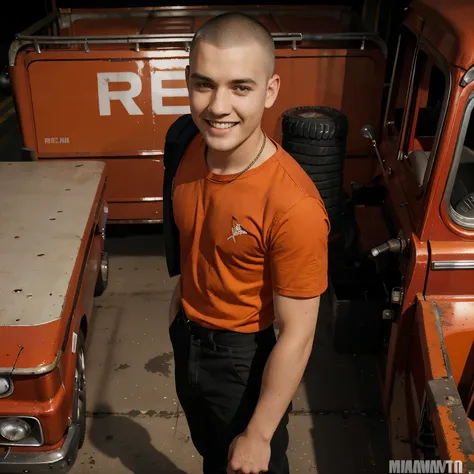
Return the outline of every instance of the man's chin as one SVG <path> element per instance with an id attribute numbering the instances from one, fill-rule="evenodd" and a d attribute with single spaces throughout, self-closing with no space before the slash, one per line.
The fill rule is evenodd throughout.
<path id="1" fill-rule="evenodd" d="M 234 149 L 239 145 L 239 141 L 237 137 L 230 137 L 232 136 L 224 137 L 216 137 L 208 133 L 205 133 L 204 136 L 207 146 L 212 149 L 216 151 L 223 152 L 230 151 Z"/>

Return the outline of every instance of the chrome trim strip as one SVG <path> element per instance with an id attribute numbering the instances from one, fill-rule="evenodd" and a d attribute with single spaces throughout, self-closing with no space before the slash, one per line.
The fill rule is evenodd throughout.
<path id="1" fill-rule="evenodd" d="M 163 197 L 139 197 L 135 198 L 109 198 L 108 202 L 109 206 L 112 204 L 138 204 L 146 202 L 161 202 L 163 201 Z"/>
<path id="2" fill-rule="evenodd" d="M 432 262 L 432 270 L 465 270 L 474 269 L 474 260 L 455 260 L 453 261 L 438 261 Z"/>
<path id="3" fill-rule="evenodd" d="M 159 202 L 163 201 L 163 197 L 143 197 L 142 199 L 141 197 L 141 202 Z"/>
<path id="4" fill-rule="evenodd" d="M 84 35 L 66 36 L 58 36 L 58 37 L 43 35 L 17 35 L 16 39 L 32 44 L 47 44 L 51 45 L 58 44 L 83 44 L 84 42 L 105 44 L 118 43 L 180 43 L 193 41 L 194 33 L 176 33 L 174 34 L 144 34 L 132 35 L 88 36 Z M 301 41 L 304 36 L 300 33 L 272 33 L 273 40 L 276 42 L 293 41 Z M 336 34 L 325 34 L 317 35 L 320 39 L 339 38 L 344 39 L 347 37 L 357 36 L 357 38 L 372 38 L 374 34 L 363 34 L 340 33 Z M 306 37 L 311 35 L 304 35 Z"/>
<path id="5" fill-rule="evenodd" d="M 60 358 L 62 354 L 62 350 L 60 349 L 57 354 L 55 358 L 51 363 L 46 365 L 33 368 L 17 368 L 13 367 L 5 368 L 0 367 L 0 373 L 7 373 L 11 375 L 39 375 L 43 374 L 48 373 L 55 369 L 59 362 Z"/>
<path id="6" fill-rule="evenodd" d="M 9 62 L 10 66 L 14 66 L 19 51 L 25 46 L 30 45 L 34 45 L 37 53 L 41 54 L 41 45 L 84 44 L 84 52 L 90 52 L 89 44 L 133 44 L 139 52 L 139 44 L 182 44 L 188 52 L 192 41 L 194 37 L 194 33 L 179 33 L 175 34 L 153 34 L 131 35 L 91 36 L 50 36 L 40 35 L 36 36 L 30 35 L 17 35 L 15 40 L 11 44 L 9 52 Z M 315 34 L 306 34 L 291 32 L 293 33 L 271 33 L 275 43 L 286 42 L 290 42 L 293 50 L 296 50 L 296 43 L 304 41 L 362 41 L 361 49 L 364 49 L 365 41 L 370 41 L 375 43 L 381 50 L 384 56 L 387 57 L 387 45 L 377 33 L 355 33 L 351 32 Z"/>
<path id="7" fill-rule="evenodd" d="M 83 44 L 85 52 L 89 52 L 88 44 L 131 44 L 135 45 L 146 44 L 183 44 L 187 52 L 194 36 L 194 33 L 184 33 L 180 34 L 155 34 L 133 35 L 95 36 L 58 36 L 58 37 L 42 35 L 35 36 L 18 34 L 12 43 L 9 50 L 9 62 L 10 66 L 14 66 L 19 51 L 25 46 L 30 45 L 34 45 L 37 53 L 41 54 L 41 45 Z M 296 49 L 296 42 L 302 42 L 304 34 L 299 33 L 272 33 L 274 42 L 291 42 L 293 49 Z M 345 33 L 340 34 L 320 35 L 322 39 L 346 39 Z M 372 40 L 372 35 L 366 35 L 359 34 L 360 39 Z"/>

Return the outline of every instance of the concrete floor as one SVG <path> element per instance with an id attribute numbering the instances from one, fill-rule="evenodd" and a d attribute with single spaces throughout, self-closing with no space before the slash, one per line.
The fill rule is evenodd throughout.
<path id="1" fill-rule="evenodd" d="M 159 227 L 137 228 L 124 227 L 112 229 L 107 238 L 107 247 L 110 257 L 110 284 L 105 294 L 96 299 L 94 320 L 90 328 L 87 346 L 88 428 L 86 442 L 72 471 L 76 474 L 94 471 L 102 473 L 180 473 L 197 474 L 201 472 L 201 460 L 190 440 L 186 421 L 177 401 L 174 387 L 173 364 L 167 326 L 167 308 L 175 282 L 167 276 Z M 313 353 L 303 381 L 294 400 L 294 411 L 291 417 L 289 455 L 292 472 L 311 472 L 321 474 L 379 474 L 388 472 L 388 456 L 385 425 L 381 412 L 377 371 L 374 357 L 368 356 L 338 355 L 332 350 L 329 325 L 330 314 L 327 304 L 323 304 Z"/>

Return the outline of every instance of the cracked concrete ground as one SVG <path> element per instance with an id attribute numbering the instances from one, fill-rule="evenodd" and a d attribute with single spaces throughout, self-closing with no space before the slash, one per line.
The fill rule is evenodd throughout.
<path id="1" fill-rule="evenodd" d="M 87 438 L 71 474 L 95 472 L 104 473 L 167 474 L 178 473 L 197 474 L 202 472 L 200 457 L 190 441 L 188 428 L 176 398 L 174 386 L 172 356 L 167 327 L 167 308 L 175 282 L 167 276 L 160 227 L 140 227 L 138 232 L 131 227 L 115 228 L 108 232 L 107 246 L 110 256 L 110 284 L 105 294 L 96 299 L 95 312 L 87 343 L 87 379 L 88 399 Z M 319 474 L 384 474 L 388 472 L 388 453 L 385 424 L 382 415 L 379 381 L 374 356 L 336 355 L 331 344 L 329 323 L 330 313 L 327 304 L 322 304 L 314 349 L 303 381 L 294 399 L 294 408 L 290 422 L 290 444 L 289 455 L 292 472 L 311 472 Z"/>

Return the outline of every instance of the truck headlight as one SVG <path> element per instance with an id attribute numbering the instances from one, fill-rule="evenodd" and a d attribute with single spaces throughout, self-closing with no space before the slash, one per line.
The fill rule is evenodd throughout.
<path id="1" fill-rule="evenodd" d="M 1 436 L 8 441 L 13 442 L 19 442 L 27 438 L 31 433 L 31 428 L 29 424 L 25 421 L 19 418 L 8 418 L 0 421 L 0 436 Z"/>
<path id="2" fill-rule="evenodd" d="M 11 393 L 13 386 L 11 378 L 8 376 L 0 375 L 0 397 L 3 397 L 8 395 Z"/>

